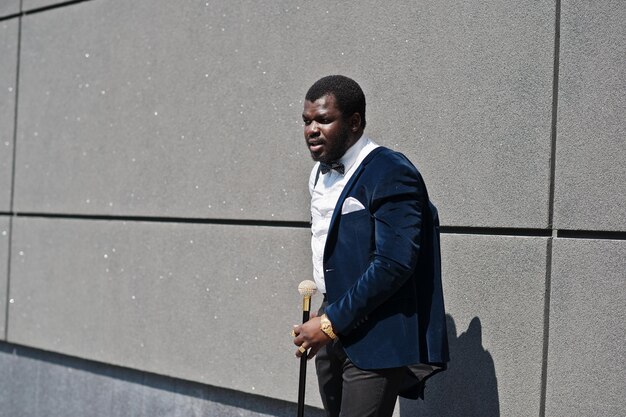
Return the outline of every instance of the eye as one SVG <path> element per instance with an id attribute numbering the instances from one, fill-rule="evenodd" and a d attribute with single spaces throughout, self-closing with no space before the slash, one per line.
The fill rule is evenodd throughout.
<path id="1" fill-rule="evenodd" d="M 310 125 L 311 121 L 307 119 L 303 119 L 303 124 L 306 126 Z"/>

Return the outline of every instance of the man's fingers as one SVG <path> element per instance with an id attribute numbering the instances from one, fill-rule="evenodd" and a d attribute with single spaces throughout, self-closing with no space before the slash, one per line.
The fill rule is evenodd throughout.
<path id="1" fill-rule="evenodd" d="M 298 338 L 301 332 L 301 325 L 293 325 L 291 332 L 291 336 L 294 338 L 294 345 L 295 343 L 298 347 L 302 342 L 301 340 L 296 341 L 296 338 Z"/>
<path id="2" fill-rule="evenodd" d="M 297 336 L 295 338 L 294 336 L 293 342 L 296 346 L 300 346 L 304 343 L 308 341 L 308 339 L 304 333 L 300 333 L 296 332 Z"/>
<path id="3" fill-rule="evenodd" d="M 307 350 L 306 344 L 304 343 L 302 343 L 296 351 L 296 355 L 297 357 L 301 357 L 302 355 L 306 354 Z"/>
<path id="4" fill-rule="evenodd" d="M 300 326 L 296 325 L 293 325 L 291 332 L 291 336 L 295 338 L 296 337 L 297 337 L 300 332 Z"/>

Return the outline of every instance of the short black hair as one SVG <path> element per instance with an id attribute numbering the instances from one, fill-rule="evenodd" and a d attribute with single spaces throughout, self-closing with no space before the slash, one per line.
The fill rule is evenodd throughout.
<path id="1" fill-rule="evenodd" d="M 337 106 L 345 118 L 352 116 L 355 113 L 359 113 L 361 117 L 361 128 L 364 128 L 366 124 L 365 112 L 366 106 L 365 96 L 361 88 L 357 82 L 343 75 L 330 75 L 322 78 L 317 81 L 311 86 L 306 94 L 305 99 L 312 102 L 328 94 L 332 94 L 335 97 Z"/>

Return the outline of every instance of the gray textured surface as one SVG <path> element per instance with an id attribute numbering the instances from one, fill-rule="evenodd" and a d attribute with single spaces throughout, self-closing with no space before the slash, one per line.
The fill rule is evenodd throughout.
<path id="1" fill-rule="evenodd" d="M 18 27 L 18 19 L 0 21 L 0 144 L 0 211 L 10 211 L 13 150 L 15 115 L 15 106 L 17 59 Z"/>
<path id="2" fill-rule="evenodd" d="M 596 2 L 574 0 L 563 3 L 562 17 L 557 150 L 556 166 L 555 227 L 566 229 L 623 230 L 626 223 L 626 110 L 626 27 L 626 3 L 619 0 Z"/>
<path id="3" fill-rule="evenodd" d="M 8 341 L 76 356 L 182 378 L 269 397 L 290 400 L 297 396 L 298 365 L 289 333 L 292 325 L 301 319 L 300 297 L 297 291 L 298 282 L 311 277 L 308 243 L 310 232 L 306 229 L 209 225 L 200 225 L 23 218 L 14 221 L 13 233 L 11 298 Z M 311 371 L 308 400 L 313 406 L 320 403 Z"/>
<path id="4" fill-rule="evenodd" d="M 561 417 L 616 417 L 624 415 L 626 404 L 624 389 L 626 385 L 626 310 L 626 241 L 570 240 L 557 239 L 554 248 L 550 318 L 550 343 L 548 361 L 548 382 L 546 416 Z"/>
<path id="5" fill-rule="evenodd" d="M 349 70 L 363 80 L 369 94 L 368 117 L 372 136 L 384 139 L 384 143 L 405 151 L 421 170 L 429 185 L 432 197 L 440 205 L 443 224 L 468 226 L 541 227 L 547 226 L 549 175 L 550 128 L 554 2 L 504 2 L 500 1 L 464 2 L 446 0 L 441 1 L 412 2 L 371 13 L 364 11 L 369 17 L 348 45 L 366 56 L 362 67 Z M 383 21 L 381 32 L 370 29 Z M 337 26 L 341 26 L 343 15 L 335 16 Z M 349 56 L 357 59 L 354 50 Z"/>
<path id="6" fill-rule="evenodd" d="M 282 38 L 285 28 L 266 24 L 270 19 L 288 19 L 277 6 L 223 3 L 206 6 L 204 2 L 173 3 L 166 1 L 93 1 L 29 16 L 23 21 L 23 88 L 20 103 L 17 207 L 21 210 L 84 213 L 105 213 L 224 218 L 307 219 L 306 184 L 311 160 L 305 153 L 300 124 L 301 100 L 305 87 L 300 75 L 286 71 L 278 72 L 280 49 L 291 37 Z M 42 72 L 41 66 L 55 70 Z M 302 64 L 293 62 L 292 70 Z"/>
<path id="7" fill-rule="evenodd" d="M 11 15 L 16 14 L 20 12 L 20 0 L 0 0 L 0 17 L 8 16 Z"/>
<path id="8" fill-rule="evenodd" d="M 308 86 L 320 76 L 335 72 L 350 74 L 362 83 L 369 98 L 369 132 L 376 140 L 405 152 L 420 166 L 442 211 L 443 223 L 456 225 L 541 227 L 547 224 L 553 4 L 525 1 L 508 4 L 493 1 L 479 5 L 454 2 L 428 2 L 417 5 L 388 4 L 383 10 L 376 2 L 320 2 L 298 5 L 242 1 L 220 3 L 110 0 L 83 3 L 26 17 L 23 30 L 23 88 L 20 101 L 17 208 L 27 211 L 270 219 L 308 220 L 304 186 L 311 163 L 303 145 L 300 122 L 301 100 Z M 322 21 L 334 30 L 317 32 L 313 43 L 308 22 Z"/>
<path id="9" fill-rule="evenodd" d="M 547 239 L 493 236 L 443 235 L 442 246 L 445 300 L 448 314 L 448 327 L 451 361 L 448 371 L 434 377 L 427 385 L 425 402 L 401 400 L 400 404 L 401 416 L 440 417 L 481 417 L 538 416 L 540 408 L 541 368 Z"/>
<path id="10" fill-rule="evenodd" d="M 5 339 L 6 319 L 6 304 L 8 300 L 7 293 L 8 263 L 9 241 L 9 225 L 10 219 L 6 216 L 0 216 L 0 340 Z"/>
<path id="11" fill-rule="evenodd" d="M 260 417 L 264 416 L 291 417 L 295 414 L 296 404 L 199 384 L 195 383 L 73 358 L 14 345 L 0 343 L 0 370 L 4 377 L 0 379 L 0 417 L 151 417 L 155 416 L 180 417 L 203 416 L 236 417 Z M 307 416 L 321 417 L 321 410 L 309 408 L 305 411 Z"/>
<path id="12" fill-rule="evenodd" d="M 308 230 L 255 227 L 19 218 L 15 221 L 12 276 L 9 341 L 128 367 L 145 370 L 280 399 L 293 400 L 297 369 L 288 365 L 293 353 L 287 329 L 299 312 L 299 300 L 293 286 L 309 273 Z M 457 398 L 443 409 L 430 404 L 425 412 L 457 412 L 462 409 L 473 415 L 490 415 L 484 407 L 498 407 L 504 416 L 531 414 L 538 411 L 541 363 L 533 358 L 541 357 L 546 239 L 455 235 L 446 235 L 443 240 L 446 301 L 451 318 L 451 341 L 453 359 L 458 365 L 434 380 L 429 396 Z M 458 384 L 474 377 L 481 381 L 478 404 Z M 309 374 L 309 403 L 320 405 L 312 370 Z M 414 403 L 404 403 L 401 415 L 413 412 Z M 244 253 L 256 263 L 249 263 L 231 254 Z M 469 368 L 460 365 L 465 362 L 476 364 Z"/>

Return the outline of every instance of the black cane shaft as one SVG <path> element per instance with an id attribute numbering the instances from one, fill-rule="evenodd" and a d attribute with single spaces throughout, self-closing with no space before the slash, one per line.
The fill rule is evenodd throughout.
<path id="1" fill-rule="evenodd" d="M 298 408 L 297 417 L 304 417 L 304 406 L 305 390 L 306 374 L 307 360 L 306 353 L 301 356 L 300 363 L 300 378 L 299 382 L 298 403 Z"/>
<path id="2" fill-rule="evenodd" d="M 304 402 L 305 394 L 306 378 L 307 356 L 306 352 L 300 357 L 300 363 L 298 401 L 298 406 L 297 417 L 304 417 Z M 303 318 L 302 323 L 306 323 L 310 317 L 310 298 L 305 298 L 303 304 Z"/>

